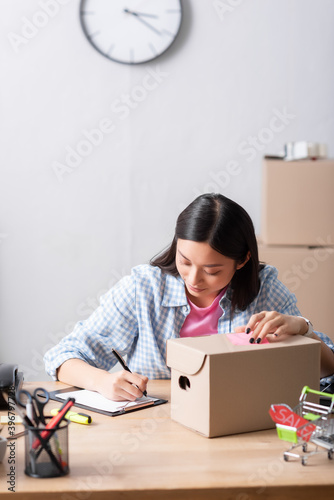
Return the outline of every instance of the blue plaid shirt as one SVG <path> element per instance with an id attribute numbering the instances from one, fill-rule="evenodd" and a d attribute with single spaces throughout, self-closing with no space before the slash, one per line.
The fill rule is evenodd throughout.
<path id="1" fill-rule="evenodd" d="M 190 309 L 187 299 L 183 280 L 161 272 L 160 268 L 147 265 L 141 265 L 134 268 L 129 276 L 123 278 L 101 298 L 100 305 L 89 318 L 76 324 L 74 331 L 46 353 L 44 357 L 47 372 L 56 380 L 56 369 L 68 359 L 79 358 L 98 368 L 109 370 L 118 362 L 112 354 L 112 347 L 127 357 L 127 362 L 131 371 L 146 375 L 151 379 L 162 378 L 170 378 L 170 371 L 166 364 L 166 340 L 173 338 L 178 338 L 181 328 Z M 261 285 L 258 295 L 245 311 L 236 309 L 232 315 L 231 302 L 231 291 L 229 287 L 219 303 L 223 313 L 218 322 L 218 334 L 233 332 L 236 326 L 246 325 L 252 314 L 265 310 L 271 310 L 290 315 L 300 315 L 296 302 L 296 297 L 277 278 L 277 271 L 274 267 L 266 265 L 260 272 Z M 322 340 L 334 351 L 334 345 L 326 335 L 317 333 Z"/>

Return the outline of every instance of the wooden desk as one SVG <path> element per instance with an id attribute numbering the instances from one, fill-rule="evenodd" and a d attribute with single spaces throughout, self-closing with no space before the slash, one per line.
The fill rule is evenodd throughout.
<path id="1" fill-rule="evenodd" d="M 70 474 L 64 478 L 36 479 L 24 475 L 24 437 L 16 440 L 16 492 L 14 498 L 8 488 L 6 475 L 9 470 L 8 455 L 0 466 L 0 488 L 1 500 L 12 498 L 20 499 L 95 500 L 131 499 L 142 500 L 168 499 L 211 500 L 251 500 L 255 499 L 294 500 L 327 500 L 334 497 L 334 461 L 329 460 L 325 454 L 312 457 L 305 467 L 299 462 L 283 462 L 283 451 L 289 446 L 278 439 L 275 429 L 266 431 L 209 439 L 195 433 L 170 420 L 170 403 L 154 408 L 150 408 L 114 418 L 92 413 L 94 423 L 89 426 L 70 423 L 69 442 Z M 150 381 L 148 389 L 150 395 L 170 399 L 170 381 Z M 49 390 L 65 387 L 62 383 L 48 382 L 42 384 Z M 40 384 L 26 382 L 25 386 L 29 391 Z M 53 401 L 47 405 L 46 410 L 60 405 Z M 5 428 L 1 435 L 8 434 Z"/>

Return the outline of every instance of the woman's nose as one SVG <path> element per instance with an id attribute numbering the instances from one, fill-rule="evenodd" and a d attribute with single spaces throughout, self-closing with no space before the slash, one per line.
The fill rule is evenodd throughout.
<path id="1" fill-rule="evenodd" d="M 199 269 L 192 267 L 191 271 L 190 269 L 189 278 L 190 284 L 194 286 L 200 283 L 201 277 Z"/>

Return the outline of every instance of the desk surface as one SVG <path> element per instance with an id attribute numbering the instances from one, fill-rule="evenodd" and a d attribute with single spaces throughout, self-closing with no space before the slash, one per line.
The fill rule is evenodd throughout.
<path id="1" fill-rule="evenodd" d="M 265 431 L 208 439 L 170 420 L 170 403 L 116 417 L 110 417 L 91 412 L 93 423 L 88 426 L 71 423 L 69 430 L 69 475 L 63 478 L 39 479 L 30 478 L 24 474 L 24 437 L 15 441 L 15 498 L 27 500 L 49 499 L 76 500 L 96 499 L 101 500 L 119 499 L 126 500 L 180 499 L 199 500 L 225 499 L 234 500 L 270 499 L 319 500 L 333 498 L 334 490 L 334 460 L 329 460 L 325 454 L 313 456 L 305 467 L 298 461 L 283 462 L 283 453 L 289 445 L 279 440 L 274 429 Z M 149 381 L 148 395 L 170 399 L 170 381 Z M 13 498 L 6 482 L 9 468 L 8 453 L 0 467 L 0 489 L 1 499 Z M 42 385 L 51 391 L 67 386 L 58 382 L 46 382 Z M 50 400 L 46 408 L 46 415 L 52 407 L 59 407 L 59 403 Z M 27 382 L 24 386 L 29 390 L 42 384 Z M 8 432 L 4 428 L 1 436 L 6 436 Z M 20 430 L 22 426 L 17 424 L 16 429 Z"/>

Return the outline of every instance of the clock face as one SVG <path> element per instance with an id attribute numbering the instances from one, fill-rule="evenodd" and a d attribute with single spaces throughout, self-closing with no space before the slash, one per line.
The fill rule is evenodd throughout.
<path id="1" fill-rule="evenodd" d="M 181 0 L 81 0 L 80 11 L 80 16 L 82 27 L 86 36 L 95 49 L 105 56 L 114 61 L 130 64 L 137 64 L 146 62 L 156 58 L 168 49 L 175 39 L 180 28 L 182 16 Z"/>

